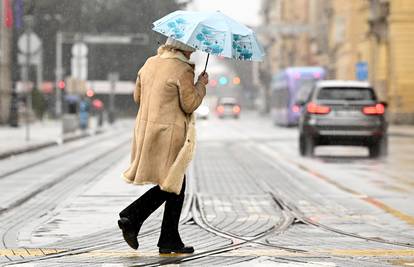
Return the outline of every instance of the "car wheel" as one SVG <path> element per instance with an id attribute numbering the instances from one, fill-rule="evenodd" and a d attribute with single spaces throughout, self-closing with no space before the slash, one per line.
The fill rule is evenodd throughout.
<path id="1" fill-rule="evenodd" d="M 368 147 L 369 149 L 369 157 L 372 158 L 377 158 L 385 156 L 388 154 L 388 138 L 386 137 L 382 137 L 382 138 Z"/>
<path id="2" fill-rule="evenodd" d="M 315 145 L 314 140 L 312 137 L 308 137 L 301 134 L 299 140 L 299 146 L 300 154 L 303 156 L 308 157 L 312 157 L 314 154 L 314 149 Z"/>

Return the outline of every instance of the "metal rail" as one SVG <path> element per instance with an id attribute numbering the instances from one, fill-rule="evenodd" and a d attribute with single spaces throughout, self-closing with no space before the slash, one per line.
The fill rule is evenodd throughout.
<path id="1" fill-rule="evenodd" d="M 293 222 L 293 218 L 289 216 L 289 214 L 285 213 L 280 223 L 258 234 L 252 238 L 248 238 L 232 234 L 227 231 L 221 230 L 211 225 L 207 220 L 202 211 L 200 201 L 198 197 L 195 195 L 192 203 L 192 212 L 195 223 L 201 228 L 214 234 L 232 240 L 237 239 L 241 243 L 235 243 L 221 247 L 185 256 L 178 256 L 174 258 L 170 258 L 156 261 L 150 263 L 134 265 L 130 267 L 141 267 L 160 266 L 170 264 L 177 264 L 195 260 L 209 256 L 216 255 L 239 249 L 247 244 L 253 243 L 285 250 L 292 252 L 305 252 L 307 251 L 273 245 L 261 242 L 259 241 L 272 234 L 277 234 L 282 233 L 288 229 Z M 275 259 L 286 260 L 299 263 L 310 263 L 303 260 L 297 260 L 280 257 L 274 257 Z"/>
<path id="2" fill-rule="evenodd" d="M 74 146 L 76 147 L 57 153 L 53 154 L 49 156 L 36 161 L 30 163 L 24 166 L 20 166 L 12 170 L 10 170 L 0 174 L 0 179 L 2 179 L 6 178 L 6 177 L 20 172 L 26 170 L 30 168 L 46 162 L 53 159 L 57 159 L 70 153 L 84 149 L 85 149 L 89 148 L 83 144 L 82 145 Z M 118 136 L 121 131 L 116 131 L 116 132 L 106 137 L 104 137 L 100 139 L 94 139 L 94 141 L 90 142 L 89 145 L 97 143 L 113 138 L 113 136 Z"/>
<path id="3" fill-rule="evenodd" d="M 397 246 L 403 247 L 414 248 L 414 244 L 388 240 L 387 239 L 368 237 L 364 236 L 354 233 L 345 231 L 332 227 L 326 225 L 315 221 L 305 216 L 295 205 L 291 203 L 287 203 L 287 202 L 283 200 L 273 192 L 271 193 L 275 200 L 282 204 L 285 208 L 287 210 L 298 220 L 308 225 L 316 227 L 322 229 L 326 231 L 333 232 L 342 235 L 352 237 L 366 241 L 374 242 L 379 243 Z"/>

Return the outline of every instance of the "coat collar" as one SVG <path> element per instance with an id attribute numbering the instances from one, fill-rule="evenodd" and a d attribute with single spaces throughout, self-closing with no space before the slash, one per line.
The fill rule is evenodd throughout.
<path id="1" fill-rule="evenodd" d="M 178 50 L 174 51 L 167 50 L 164 46 L 161 46 L 158 50 L 158 55 L 160 58 L 167 59 L 177 59 L 188 64 L 193 68 L 195 67 L 195 64 L 193 62 L 186 58 L 184 54 Z"/>

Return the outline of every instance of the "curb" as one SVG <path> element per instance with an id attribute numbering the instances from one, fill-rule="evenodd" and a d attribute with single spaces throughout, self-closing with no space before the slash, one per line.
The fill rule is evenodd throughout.
<path id="1" fill-rule="evenodd" d="M 396 132 L 392 132 L 392 131 L 388 133 L 390 135 L 388 136 L 397 137 L 412 138 L 414 138 L 414 133 L 408 133 Z"/>
<path id="2" fill-rule="evenodd" d="M 91 133 L 84 133 L 72 135 L 64 136 L 61 142 L 57 140 L 58 141 L 49 141 L 20 148 L 15 149 L 0 153 L 0 160 L 1 160 L 24 153 L 37 151 L 46 148 L 59 145 L 60 144 L 68 143 L 74 141 L 84 138 L 96 135 L 102 134 L 104 131 L 103 129 L 98 129 Z"/>
<path id="3" fill-rule="evenodd" d="M 410 138 L 414 138 L 414 134 L 410 134 L 398 133 L 390 133 L 389 135 L 393 137 L 397 137 Z"/>

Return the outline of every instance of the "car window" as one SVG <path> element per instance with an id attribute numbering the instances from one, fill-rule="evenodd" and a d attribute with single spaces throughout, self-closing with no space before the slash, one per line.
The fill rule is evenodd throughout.
<path id="1" fill-rule="evenodd" d="M 346 100 L 350 101 L 367 100 L 375 100 L 375 95 L 372 89 L 373 88 L 359 88 L 351 87 L 353 88 L 347 87 L 333 87 L 329 88 L 322 88 L 319 92 L 317 98 L 323 100 Z"/>
<path id="2" fill-rule="evenodd" d="M 221 98 L 220 100 L 219 98 L 218 104 L 225 105 L 235 105 L 237 102 L 237 100 L 233 98 Z"/>

